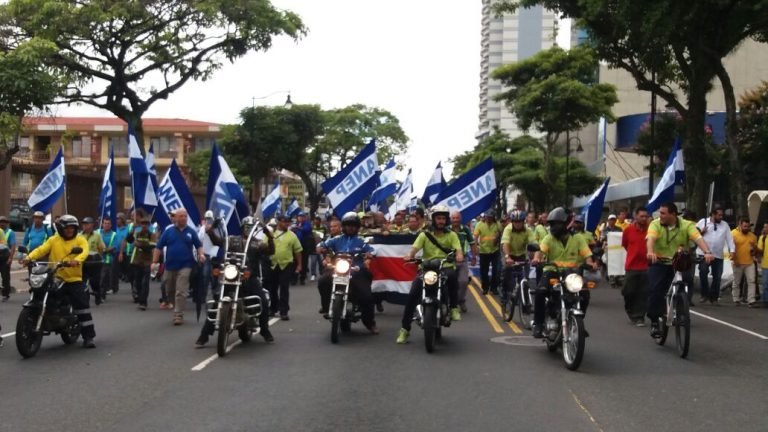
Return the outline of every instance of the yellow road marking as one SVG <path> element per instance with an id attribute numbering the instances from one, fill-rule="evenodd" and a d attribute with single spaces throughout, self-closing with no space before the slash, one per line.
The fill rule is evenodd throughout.
<path id="1" fill-rule="evenodd" d="M 496 319 L 482 300 L 481 296 L 474 287 L 470 284 L 468 289 L 474 297 L 481 310 L 492 327 L 497 333 L 505 333 L 501 326 L 497 323 Z"/>
<path id="2" fill-rule="evenodd" d="M 590 412 L 584 405 L 574 392 L 570 388 L 569 390 L 574 400 L 581 410 L 583 411 L 599 432 L 603 432 L 602 428 Z"/>
<path id="3" fill-rule="evenodd" d="M 503 312 L 502 311 L 501 306 L 491 294 L 485 297 L 491 305 L 495 310 L 500 317 L 504 320 Z M 512 330 L 515 334 L 522 334 L 523 332 L 512 320 L 506 323 Z M 472 277 L 472 281 L 476 289 L 481 290 L 479 282 L 476 277 Z"/>

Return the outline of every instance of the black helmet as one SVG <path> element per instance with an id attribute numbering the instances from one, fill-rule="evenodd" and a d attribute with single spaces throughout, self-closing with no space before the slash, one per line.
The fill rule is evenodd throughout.
<path id="1" fill-rule="evenodd" d="M 242 235 L 248 235 L 253 227 L 256 223 L 256 220 L 251 216 L 247 216 L 241 220 L 241 229 Z"/>
<path id="2" fill-rule="evenodd" d="M 562 207 L 557 207 L 550 212 L 547 217 L 547 223 L 559 222 L 568 223 L 569 214 L 567 210 Z"/>
<path id="3" fill-rule="evenodd" d="M 355 226 L 359 228 L 361 225 L 361 221 L 359 216 L 354 212 L 347 212 L 342 216 L 341 223 L 342 227 L 347 225 L 351 225 Z"/>
<path id="4" fill-rule="evenodd" d="M 65 214 L 60 217 L 56 223 L 57 232 L 64 238 L 64 232 L 65 228 L 69 227 L 73 227 L 77 230 L 79 227 L 79 223 L 77 218 L 73 215 Z"/>

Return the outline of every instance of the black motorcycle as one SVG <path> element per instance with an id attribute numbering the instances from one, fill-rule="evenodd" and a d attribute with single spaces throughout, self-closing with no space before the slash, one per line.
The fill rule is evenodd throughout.
<path id="1" fill-rule="evenodd" d="M 224 357 L 227 353 L 229 337 L 236 330 L 241 341 L 245 343 L 250 341 L 253 334 L 260 331 L 258 318 L 264 308 L 270 305 L 262 305 L 261 296 L 255 295 L 241 297 L 240 289 L 244 284 L 248 283 L 251 276 L 247 266 L 247 252 L 250 246 L 250 242 L 259 231 L 264 229 L 260 224 L 256 224 L 252 229 L 241 252 L 230 251 L 229 236 L 225 236 L 226 240 L 225 250 L 227 250 L 224 261 L 218 266 L 212 269 L 213 275 L 219 278 L 219 292 L 217 300 L 207 300 L 207 319 L 215 324 L 215 328 L 217 332 L 217 352 L 220 357 Z M 260 282 L 256 289 L 262 289 Z"/>
<path id="2" fill-rule="evenodd" d="M 417 322 L 424 331 L 425 347 L 428 353 L 434 353 L 436 341 L 442 338 L 442 328 L 451 326 L 451 320 L 448 299 L 443 291 L 447 283 L 447 276 L 443 268 L 446 263 L 454 263 L 456 254 L 452 251 L 445 259 L 419 260 L 412 261 L 421 264 L 420 272 L 417 277 L 421 279 L 423 283 L 422 301 L 417 307 Z"/>
<path id="3" fill-rule="evenodd" d="M 27 264 L 31 270 L 29 279 L 30 293 L 30 299 L 25 303 L 17 321 L 15 341 L 18 351 L 25 359 L 35 356 L 41 346 L 42 338 L 53 333 L 59 334 L 65 344 L 74 344 L 80 336 L 81 329 L 77 316 L 67 297 L 61 290 L 65 282 L 56 276 L 57 269 L 68 266 L 66 262 L 48 262 L 38 261 Z M 74 256 L 82 253 L 82 248 L 74 247 L 68 256 Z M 19 246 L 19 252 L 28 253 L 27 247 Z"/>
<path id="4" fill-rule="evenodd" d="M 354 261 L 362 255 L 358 254 L 348 254 L 340 253 L 332 256 L 333 266 L 333 272 L 331 296 L 329 312 L 327 316 L 331 323 L 331 342 L 335 344 L 339 342 L 340 332 L 347 332 L 351 331 L 351 324 L 358 322 L 361 318 L 360 305 L 350 299 L 350 284 L 352 276 L 355 272 L 360 271 L 359 267 L 354 265 Z"/>

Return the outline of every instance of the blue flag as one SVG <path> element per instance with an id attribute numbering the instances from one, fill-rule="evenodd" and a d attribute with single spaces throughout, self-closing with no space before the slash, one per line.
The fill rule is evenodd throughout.
<path id="1" fill-rule="evenodd" d="M 611 177 L 607 177 L 604 182 L 590 197 L 587 203 L 583 208 L 581 213 L 584 218 L 585 226 L 585 231 L 592 232 L 597 228 L 600 220 L 609 182 Z"/>
<path id="2" fill-rule="evenodd" d="M 377 178 L 376 173 L 379 169 L 376 154 L 375 140 L 371 140 L 351 162 L 335 175 L 322 184 L 322 188 L 329 200 L 333 208 L 334 214 L 340 217 L 345 213 L 354 210 L 365 198 L 371 194 L 376 187 Z"/>
<path id="3" fill-rule="evenodd" d="M 280 195 L 280 186 L 279 182 L 276 182 L 272 190 L 264 199 L 262 203 L 262 217 L 264 222 L 278 213 L 280 209 L 281 198 Z"/>
<path id="4" fill-rule="evenodd" d="M 214 142 L 211 155 L 206 202 L 207 209 L 212 211 L 216 218 L 223 218 L 227 225 L 228 235 L 240 235 L 240 220 L 250 215 L 250 208 L 241 188 L 224 158 L 220 155 L 218 147 Z"/>
<path id="5" fill-rule="evenodd" d="M 492 159 L 488 158 L 467 172 L 445 188 L 435 200 L 436 204 L 445 205 L 451 209 L 460 211 L 462 216 L 462 223 L 467 223 L 475 217 L 493 206 L 497 195 L 497 189 Z"/>
<path id="6" fill-rule="evenodd" d="M 665 170 L 654 191 L 653 195 L 646 206 L 649 213 L 656 212 L 663 203 L 673 201 L 674 199 L 675 186 L 684 184 L 685 179 L 683 153 L 681 147 L 679 138 L 677 139 L 670 154 Z"/>
<path id="7" fill-rule="evenodd" d="M 146 155 L 145 160 L 146 165 L 149 173 L 151 182 L 156 194 L 157 193 L 158 185 L 157 173 L 155 160 L 154 147 L 152 143 L 150 143 L 150 147 Z"/>
<path id="8" fill-rule="evenodd" d="M 115 177 L 114 159 L 113 148 L 110 148 L 110 154 L 108 163 L 104 175 L 101 192 L 99 198 L 98 211 L 100 215 L 101 222 L 107 218 L 112 222 L 112 226 L 116 228 L 117 202 L 117 192 Z"/>
<path id="9" fill-rule="evenodd" d="M 155 213 L 156 218 L 161 230 L 170 224 L 169 212 L 183 207 L 188 212 L 188 224 L 196 229 L 201 220 L 201 216 L 194 199 L 178 166 L 174 158 L 170 167 L 164 178 L 158 187 L 158 199 L 162 210 Z"/>
<path id="10" fill-rule="evenodd" d="M 440 161 L 428 182 L 421 200 L 426 206 L 430 206 L 435 200 L 446 186 L 446 183 L 442 173 L 441 161 Z"/>
<path id="11" fill-rule="evenodd" d="M 64 194 L 66 186 L 65 163 L 61 146 L 58 153 L 49 167 L 48 172 L 29 197 L 28 204 L 33 211 L 41 211 L 44 213 L 49 213 L 51 209 L 59 198 Z"/>
<path id="12" fill-rule="evenodd" d="M 295 197 L 294 197 L 286 210 L 286 214 L 290 217 L 294 217 L 298 215 L 301 211 L 301 209 Z"/>
<path id="13" fill-rule="evenodd" d="M 369 202 L 369 206 L 373 209 L 375 207 L 381 209 L 388 198 L 397 192 L 397 183 L 395 177 L 395 162 L 392 158 L 380 173 L 378 177 L 377 187 L 371 195 Z"/>
<path id="14" fill-rule="evenodd" d="M 142 155 L 133 129 L 129 128 L 128 134 L 129 144 L 129 167 L 131 178 L 131 183 L 134 202 L 133 204 L 134 208 L 142 208 L 147 212 L 152 214 L 158 205 L 157 198 L 151 179 L 151 175 L 147 167 L 146 161 Z"/>

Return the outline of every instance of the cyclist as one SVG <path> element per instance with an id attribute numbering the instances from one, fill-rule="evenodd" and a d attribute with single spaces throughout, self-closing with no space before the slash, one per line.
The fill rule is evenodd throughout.
<path id="1" fill-rule="evenodd" d="M 515 287 L 524 276 L 528 274 L 528 266 L 513 266 L 513 264 L 528 261 L 527 252 L 527 245 L 536 243 L 535 234 L 532 230 L 525 225 L 526 216 L 525 212 L 518 210 L 509 211 L 509 218 L 510 222 L 504 229 L 501 240 L 501 244 L 504 255 L 504 267 L 502 304 L 506 304 L 509 293 L 514 292 Z"/>
<path id="2" fill-rule="evenodd" d="M 646 238 L 647 246 L 647 258 L 650 264 L 648 270 L 648 308 L 647 315 L 651 322 L 651 337 L 660 336 L 660 324 L 659 320 L 664 314 L 665 302 L 664 297 L 673 280 L 675 272 L 671 264 L 674 255 L 681 250 L 687 251 L 689 242 L 694 242 L 704 253 L 704 259 L 707 264 L 712 262 L 713 256 L 709 247 L 696 227 L 695 223 L 684 219 L 678 216 L 678 209 L 674 203 L 669 202 L 660 205 L 659 218 L 654 220 L 649 226 Z"/>

